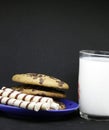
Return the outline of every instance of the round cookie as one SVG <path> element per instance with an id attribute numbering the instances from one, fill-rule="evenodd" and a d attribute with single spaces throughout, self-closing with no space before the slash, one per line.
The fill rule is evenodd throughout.
<path id="1" fill-rule="evenodd" d="M 57 91 L 43 90 L 42 88 L 42 90 L 34 88 L 36 87 L 34 86 L 35 87 L 29 86 L 21 85 L 23 86 L 15 86 L 11 88 L 14 90 L 16 90 L 26 94 L 35 95 L 44 96 L 56 98 L 65 98 L 66 96 L 64 93 Z"/>
<path id="2" fill-rule="evenodd" d="M 62 81 L 61 80 L 54 77 L 43 74 L 31 73 L 27 73 L 25 74 L 15 74 L 12 78 L 13 81 L 25 84 L 29 84 L 43 86 L 53 88 L 65 89 L 69 89 L 69 85 L 66 83 Z"/>

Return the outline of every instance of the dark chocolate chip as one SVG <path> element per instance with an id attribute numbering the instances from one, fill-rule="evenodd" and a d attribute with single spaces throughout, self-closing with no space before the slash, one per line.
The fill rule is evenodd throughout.
<path id="1" fill-rule="evenodd" d="M 32 91 L 35 91 L 35 89 L 32 89 Z"/>
<path id="2" fill-rule="evenodd" d="M 37 77 L 43 77 L 43 75 L 42 74 L 38 74 Z"/>
<path id="3" fill-rule="evenodd" d="M 44 75 L 35 73 L 27 73 L 27 75 L 33 77 L 33 79 L 35 79 L 39 78 L 44 77 Z"/>
<path id="4" fill-rule="evenodd" d="M 39 74 L 35 73 L 27 73 L 27 75 L 33 77 L 31 76 L 35 76 L 35 77 Z"/>
<path id="5" fill-rule="evenodd" d="M 44 81 L 41 77 L 39 80 L 40 85 L 41 83 L 42 85 Z"/>
<path id="6" fill-rule="evenodd" d="M 56 81 L 60 87 L 62 87 L 64 83 L 63 81 L 59 80 Z"/>

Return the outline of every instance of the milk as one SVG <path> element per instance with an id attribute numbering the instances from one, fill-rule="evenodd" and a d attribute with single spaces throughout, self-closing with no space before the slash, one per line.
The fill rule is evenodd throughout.
<path id="1" fill-rule="evenodd" d="M 79 89 L 78 87 L 79 99 L 80 110 L 82 113 L 86 113 L 90 115 L 107 116 L 109 116 L 109 58 L 97 57 L 81 57 L 79 63 Z"/>

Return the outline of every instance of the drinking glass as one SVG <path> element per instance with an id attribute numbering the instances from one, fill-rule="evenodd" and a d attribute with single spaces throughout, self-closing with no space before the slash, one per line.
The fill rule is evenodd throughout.
<path id="1" fill-rule="evenodd" d="M 78 53 L 80 54 L 79 59 L 79 67 L 78 86 L 78 90 L 79 102 L 79 106 L 80 116 L 85 119 L 89 120 L 93 119 L 94 120 L 109 120 L 109 53 L 108 51 L 90 50 L 82 50 Z"/>

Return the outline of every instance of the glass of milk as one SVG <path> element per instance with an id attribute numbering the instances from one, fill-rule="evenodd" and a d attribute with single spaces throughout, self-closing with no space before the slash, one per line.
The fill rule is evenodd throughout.
<path id="1" fill-rule="evenodd" d="M 78 86 L 78 91 L 80 110 L 80 116 L 83 118 L 90 120 L 90 119 L 99 120 L 109 120 L 109 52 L 105 51 L 87 50 L 82 50 L 80 51 L 79 64 L 79 69 Z"/>

